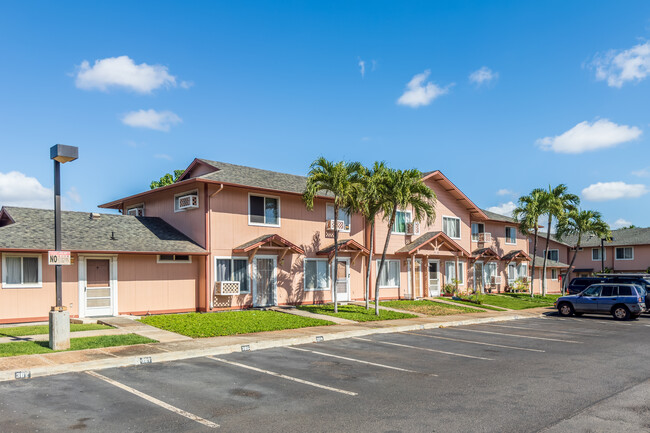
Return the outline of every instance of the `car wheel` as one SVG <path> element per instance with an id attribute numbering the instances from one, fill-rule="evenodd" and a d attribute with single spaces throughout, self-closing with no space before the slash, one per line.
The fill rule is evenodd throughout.
<path id="1" fill-rule="evenodd" d="M 631 314 L 629 310 L 625 306 L 621 305 L 617 306 L 615 306 L 612 311 L 612 315 L 614 319 L 619 320 L 629 320 L 631 316 Z"/>
<path id="2" fill-rule="evenodd" d="M 574 314 L 574 310 L 573 306 L 569 303 L 567 302 L 563 302 L 565 303 L 561 303 L 558 307 L 558 311 L 561 316 L 568 317 L 573 315 Z"/>
<path id="3" fill-rule="evenodd" d="M 583 316 L 584 313 L 580 312 L 574 312 L 574 314 L 576 317 L 580 317 Z"/>

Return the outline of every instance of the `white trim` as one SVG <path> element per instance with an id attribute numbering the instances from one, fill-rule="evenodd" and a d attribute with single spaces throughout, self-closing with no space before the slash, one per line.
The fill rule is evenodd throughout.
<path id="1" fill-rule="evenodd" d="M 447 281 L 448 277 L 447 272 L 447 263 L 451 263 L 454 264 L 454 273 L 456 268 L 455 265 L 456 261 L 454 260 L 452 261 L 445 261 L 445 284 L 454 284 L 453 281 Z M 462 265 L 463 269 L 462 273 L 463 279 L 461 282 L 459 279 L 459 283 L 458 286 L 463 286 L 465 285 L 466 273 L 467 269 L 466 269 L 465 265 Z M 461 273 L 461 264 L 467 263 L 464 261 L 459 259 L 458 263 L 459 273 Z M 458 276 L 456 276 L 456 279 L 458 279 Z"/>
<path id="2" fill-rule="evenodd" d="M 620 247 L 615 247 L 614 250 L 614 259 L 618 261 L 629 261 L 634 260 L 634 247 L 630 246 L 622 246 Z M 630 249 L 632 253 L 632 257 L 630 258 L 625 258 L 619 259 L 617 256 L 616 251 L 620 249 L 626 249 L 628 248 Z"/>
<path id="3" fill-rule="evenodd" d="M 38 254 L 8 253 L 2 253 L 2 289 L 25 288 L 42 288 L 42 254 Z M 38 282 L 25 284 L 24 283 L 16 284 L 12 284 L 6 283 L 7 272 L 6 261 L 6 257 L 19 257 L 38 258 Z M 21 262 L 21 281 L 22 279 L 22 274 L 23 270 L 22 265 L 22 259 Z"/>
<path id="4" fill-rule="evenodd" d="M 174 259 L 173 260 L 169 260 L 161 259 L 161 255 L 157 255 L 157 263 L 162 264 L 191 264 L 192 262 L 192 256 L 188 254 L 162 254 L 165 255 L 170 255 L 174 257 Z M 188 260 L 176 260 L 175 257 L 178 256 L 188 256 Z"/>
<path id="5" fill-rule="evenodd" d="M 274 227 L 281 227 L 281 196 L 276 196 L 264 194 L 256 193 L 249 192 L 247 201 L 248 213 L 248 225 L 251 226 Z M 277 206 L 278 222 L 277 224 L 273 224 L 259 223 L 251 222 L 250 196 L 252 196 L 277 199 Z"/>
<path id="6" fill-rule="evenodd" d="M 234 263 L 232 262 L 235 260 L 246 260 L 247 264 L 247 273 L 246 273 L 248 285 L 248 291 L 241 291 L 240 289 L 240 294 L 245 295 L 252 294 L 252 274 L 251 270 L 252 264 L 249 262 L 248 257 L 242 256 L 213 256 L 214 262 L 213 277 L 213 281 L 212 288 L 214 289 L 216 283 L 217 267 L 217 260 L 231 260 L 231 271 L 232 273 Z"/>
<path id="7" fill-rule="evenodd" d="M 461 240 L 462 238 L 462 229 L 461 224 L 462 226 L 462 221 L 460 217 L 452 216 L 447 216 L 443 215 L 442 218 L 442 229 L 443 233 L 444 233 L 452 239 L 457 240 Z M 459 226 L 459 237 L 453 237 L 447 234 L 444 230 L 445 226 L 444 221 L 445 218 L 454 219 L 459 221 L 458 228 Z"/>
<path id="8" fill-rule="evenodd" d="M 257 263 L 257 259 L 272 259 L 274 264 L 273 265 L 273 301 L 271 305 L 265 305 L 268 306 L 277 306 L 277 255 L 256 255 L 253 260 L 252 267 L 252 276 L 256 275 Z M 252 291 L 253 299 L 253 303 L 254 307 L 258 307 L 257 300 L 257 278 L 251 277 L 253 284 Z"/>
<path id="9" fill-rule="evenodd" d="M 599 247 L 595 248 L 591 248 L 591 253 L 590 251 L 591 257 L 591 261 L 601 262 L 601 258 L 600 257 L 596 259 L 593 258 L 593 251 L 595 250 L 599 251 L 599 256 L 600 254 L 601 248 Z M 603 254 L 603 259 L 606 260 L 607 260 L 606 253 L 606 248 L 605 246 L 602 250 Z"/>
<path id="10" fill-rule="evenodd" d="M 510 245 L 516 245 L 517 243 L 517 230 L 515 226 L 505 226 L 504 231 L 505 240 L 505 244 Z M 508 242 L 507 229 L 510 228 L 514 230 L 515 236 L 515 242 Z"/>
<path id="11" fill-rule="evenodd" d="M 388 263 L 391 262 L 398 262 L 399 266 L 398 267 L 398 280 L 397 278 L 398 283 L 397 286 L 384 286 L 378 285 L 379 289 L 386 288 L 400 288 L 401 280 L 401 260 L 399 259 L 386 259 L 385 262 L 383 271 L 384 269 L 388 274 Z M 379 274 L 379 266 L 380 268 L 381 259 L 376 259 L 376 273 Z"/>
<path id="12" fill-rule="evenodd" d="M 305 258 L 303 261 L 303 290 L 306 292 L 325 291 L 330 290 L 332 278 L 330 268 L 328 263 L 328 259 L 318 258 Z M 327 286 L 320 288 L 308 289 L 306 286 L 306 265 L 308 261 L 321 262 L 325 262 L 326 266 L 327 276 Z M 338 259 L 341 260 L 341 258 Z"/>
<path id="13" fill-rule="evenodd" d="M 175 213 L 180 212 L 184 212 L 200 208 L 200 199 L 198 191 L 198 189 L 194 189 L 194 190 L 187 191 L 180 193 L 174 194 L 174 198 L 173 203 L 174 211 Z M 182 196 L 189 195 L 193 195 L 196 194 L 197 196 L 197 202 L 199 206 L 198 208 L 188 209 L 178 209 L 177 206 L 177 197 Z"/>
<path id="14" fill-rule="evenodd" d="M 78 306 L 79 318 L 87 317 L 85 291 L 87 279 L 86 259 L 105 259 L 109 260 L 109 272 L 111 295 L 111 314 L 115 316 L 119 315 L 118 300 L 118 255 L 105 255 L 86 254 L 82 255 L 78 255 Z"/>
<path id="15" fill-rule="evenodd" d="M 429 291 L 428 296 L 432 296 L 431 293 L 431 274 L 429 270 L 429 265 L 434 262 L 437 263 L 437 267 L 438 271 L 437 270 L 438 292 L 438 296 L 442 295 L 443 289 L 443 285 L 441 280 L 441 276 L 442 274 L 440 266 L 441 262 L 440 259 L 428 259 L 427 262 L 427 267 L 428 281 Z"/>
<path id="16" fill-rule="evenodd" d="M 346 262 L 346 273 L 345 277 L 346 281 L 346 294 L 345 299 L 340 298 L 341 293 L 337 293 L 337 301 L 351 301 L 350 284 L 350 257 L 338 257 L 338 261 L 342 261 Z M 334 298 L 334 290 L 336 290 L 336 281 L 334 281 L 334 277 L 329 279 L 332 281 L 331 287 L 331 291 L 332 301 Z M 330 268 L 330 272 L 332 276 L 334 275 L 334 270 Z M 332 260 L 332 267 L 336 265 L 335 260 Z"/>
<path id="17" fill-rule="evenodd" d="M 348 212 L 343 209 L 339 208 L 339 212 L 344 211 L 348 214 L 349 224 L 348 229 L 338 230 L 339 233 L 350 233 L 351 231 L 352 219 L 352 215 Z M 328 220 L 327 215 L 327 208 L 331 206 L 332 208 L 334 207 L 334 203 L 328 202 L 327 204 L 326 202 L 325 213 L 325 222 L 329 221 Z M 334 215 L 334 210 L 332 210 L 332 215 Z M 333 220 L 334 218 L 335 217 L 330 218 Z"/>
<path id="18" fill-rule="evenodd" d="M 406 224 L 413 222 L 412 219 L 412 211 L 410 210 L 399 210 L 398 208 L 397 212 L 402 212 L 409 215 L 408 219 L 406 222 Z M 393 224 L 393 227 L 391 227 L 391 235 L 395 234 L 396 235 L 406 235 L 407 231 L 407 230 L 406 226 L 404 232 L 399 232 L 393 231 L 394 226 L 396 221 L 396 218 Z"/>

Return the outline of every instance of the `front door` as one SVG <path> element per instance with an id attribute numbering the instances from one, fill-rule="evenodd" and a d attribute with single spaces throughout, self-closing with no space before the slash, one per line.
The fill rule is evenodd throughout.
<path id="1" fill-rule="evenodd" d="M 85 316 L 107 316 L 112 315 L 113 311 L 112 306 L 112 291 L 110 281 L 110 259 L 86 259 L 86 274 L 85 301 Z"/>
<path id="2" fill-rule="evenodd" d="M 254 306 L 259 307 L 265 307 L 275 305 L 276 301 L 276 257 L 256 257 L 254 263 L 254 288 L 255 292 L 254 301 Z"/>
<path id="3" fill-rule="evenodd" d="M 428 264 L 429 278 L 429 297 L 436 297 L 440 296 L 440 270 L 439 268 L 440 264 L 439 260 L 429 260 Z"/>
<path id="4" fill-rule="evenodd" d="M 415 298 L 423 296 L 422 285 L 422 259 L 415 259 L 415 272 L 414 276 L 415 284 L 415 289 L 413 289 L 412 284 L 413 280 L 411 264 L 411 259 L 407 260 L 408 275 L 408 279 L 407 290 L 404 294 L 406 298 L 416 299 Z"/>
<path id="5" fill-rule="evenodd" d="M 484 294 L 484 285 L 483 266 L 483 262 L 475 262 L 474 267 L 474 290 Z"/>
<path id="6" fill-rule="evenodd" d="M 337 299 L 337 301 L 350 301 L 349 278 L 349 258 L 339 258 L 336 267 L 337 265 L 336 271 L 337 270 L 335 287 Z"/>

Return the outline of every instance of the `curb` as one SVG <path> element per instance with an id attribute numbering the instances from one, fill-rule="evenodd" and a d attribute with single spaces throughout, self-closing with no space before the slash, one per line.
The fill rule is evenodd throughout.
<path id="1" fill-rule="evenodd" d="M 502 316 L 458 320 L 449 322 L 417 324 L 378 328 L 367 328 L 336 332 L 325 333 L 321 336 L 308 336 L 281 338 L 267 341 L 253 341 L 246 343 L 171 352 L 153 353 L 115 358 L 66 364 L 34 367 L 30 369 L 0 371 L 0 382 L 4 382 L 76 372 L 87 371 L 173 361 L 238 352 L 243 352 L 311 343 L 380 334 L 470 325 L 494 322 L 506 321 L 545 316 L 541 314 L 517 314 Z M 146 345 L 141 347 L 156 347 Z"/>

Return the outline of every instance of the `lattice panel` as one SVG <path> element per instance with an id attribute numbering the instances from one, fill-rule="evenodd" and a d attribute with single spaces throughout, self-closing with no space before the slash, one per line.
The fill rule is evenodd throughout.
<path id="1" fill-rule="evenodd" d="M 215 295 L 222 296 L 234 296 L 240 294 L 240 282 L 236 281 L 222 281 L 216 283 L 215 291 Z"/>

